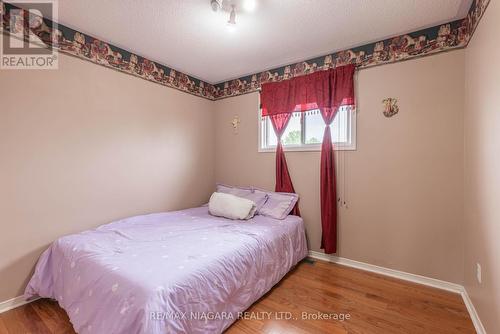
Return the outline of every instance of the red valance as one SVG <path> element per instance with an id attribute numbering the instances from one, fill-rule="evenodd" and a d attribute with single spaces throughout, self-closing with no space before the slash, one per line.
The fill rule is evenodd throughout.
<path id="1" fill-rule="evenodd" d="M 262 116 L 268 116 L 286 113 L 291 113 L 299 111 L 306 111 L 316 109 L 323 109 L 327 108 L 336 111 L 340 106 L 355 105 L 354 88 L 354 82 L 353 78 L 355 69 L 355 65 L 347 65 L 340 67 L 324 71 L 320 71 L 310 74 L 278 82 L 266 83 L 262 85 L 261 98 Z"/>

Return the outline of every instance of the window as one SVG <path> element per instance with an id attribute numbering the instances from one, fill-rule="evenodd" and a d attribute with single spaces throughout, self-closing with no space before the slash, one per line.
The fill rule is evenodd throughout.
<path id="1" fill-rule="evenodd" d="M 325 124 L 319 110 L 305 112 L 297 112 L 293 114 L 282 137 L 282 141 L 285 151 L 317 151 L 321 150 L 321 145 L 324 133 Z M 332 139 L 336 150 L 356 150 L 355 136 L 356 124 L 356 111 L 350 108 L 341 108 L 335 118 L 331 126 L 331 131 Z M 259 113 L 260 124 L 259 147 L 259 152 L 273 152 L 277 144 L 277 138 L 270 120 L 268 117 L 261 118 Z"/>

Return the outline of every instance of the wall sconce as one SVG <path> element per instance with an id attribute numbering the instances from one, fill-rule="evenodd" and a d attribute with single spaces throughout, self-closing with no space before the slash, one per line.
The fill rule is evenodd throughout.
<path id="1" fill-rule="evenodd" d="M 232 125 L 234 134 L 238 134 L 238 132 L 239 126 L 241 122 L 239 116 L 237 115 L 235 115 L 233 119 L 230 123 Z"/>
<path id="2" fill-rule="evenodd" d="M 382 101 L 382 102 L 384 105 L 384 109 L 383 113 L 385 117 L 389 118 L 395 115 L 399 112 L 399 106 L 397 105 L 398 101 L 397 99 L 393 98 L 387 98 Z"/>

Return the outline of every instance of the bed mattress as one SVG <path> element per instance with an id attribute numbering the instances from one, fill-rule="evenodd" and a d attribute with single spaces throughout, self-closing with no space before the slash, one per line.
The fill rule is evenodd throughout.
<path id="1" fill-rule="evenodd" d="M 63 237 L 54 242 L 41 256 L 33 276 L 26 289 L 25 296 L 29 298 L 36 296 L 55 299 L 66 311 L 77 333 L 221 333 L 235 321 L 241 313 L 273 287 L 290 269 L 307 255 L 307 249 L 304 226 L 301 217 L 289 216 L 284 220 L 276 220 L 259 215 L 248 221 L 234 221 L 209 215 L 207 206 L 180 211 L 152 214 L 124 219 L 84 232 Z"/>

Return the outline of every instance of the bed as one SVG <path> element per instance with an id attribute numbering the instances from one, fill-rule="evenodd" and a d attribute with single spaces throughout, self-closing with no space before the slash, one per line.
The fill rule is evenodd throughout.
<path id="1" fill-rule="evenodd" d="M 236 221 L 210 216 L 207 206 L 180 211 L 145 215 L 120 220 L 85 232 L 63 237 L 54 242 L 42 255 L 36 267 L 35 272 L 26 289 L 25 297 L 31 298 L 36 296 L 55 299 L 66 311 L 77 333 L 220 333 L 236 321 L 239 315 L 280 281 L 289 270 L 307 255 L 307 248 L 303 220 L 298 216 L 289 216 L 282 221 L 258 215 L 248 221 Z"/>

